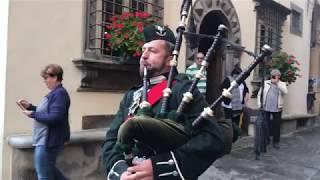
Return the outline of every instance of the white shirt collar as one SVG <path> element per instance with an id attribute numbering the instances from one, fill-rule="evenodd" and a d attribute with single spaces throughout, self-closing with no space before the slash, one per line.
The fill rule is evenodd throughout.
<path id="1" fill-rule="evenodd" d="M 157 84 L 161 82 L 167 78 L 163 75 L 159 75 L 161 76 L 158 76 L 150 78 L 150 80 L 149 80 L 151 85 Z"/>

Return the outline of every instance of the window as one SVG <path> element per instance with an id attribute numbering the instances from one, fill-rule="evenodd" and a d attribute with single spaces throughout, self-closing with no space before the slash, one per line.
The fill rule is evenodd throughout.
<path id="1" fill-rule="evenodd" d="M 303 12 L 302 8 L 299 7 L 293 4 L 291 4 L 292 11 L 291 12 L 291 19 L 290 32 L 293 34 L 300 36 L 302 36 L 303 20 L 302 16 Z"/>
<path id="2" fill-rule="evenodd" d="M 143 2 L 141 2 L 137 0 L 131 0 L 130 3 L 131 3 L 130 6 L 132 9 L 130 9 L 130 12 L 134 12 L 135 10 L 142 11 L 146 11 L 144 10 L 148 8 L 147 7 L 145 3 Z"/>
<path id="3" fill-rule="evenodd" d="M 266 44 L 273 48 L 274 51 L 278 52 L 281 50 L 282 42 L 282 28 L 283 24 L 286 19 L 286 16 L 290 11 L 286 8 L 279 4 L 272 1 L 267 1 L 261 0 L 260 4 L 256 7 L 257 13 L 257 18 L 256 41 L 256 46 L 255 51 L 256 53 L 260 53 L 261 48 Z M 263 72 L 260 66 L 259 68 L 256 69 L 255 74 L 255 79 L 260 79 L 261 76 L 262 78 Z"/>
<path id="4" fill-rule="evenodd" d="M 257 24 L 256 41 L 257 43 L 256 50 L 259 54 L 261 48 L 264 44 L 268 44 L 270 46 L 276 51 L 280 51 L 282 42 L 281 43 L 282 33 L 282 25 L 284 21 L 285 20 L 280 12 L 278 12 L 274 9 L 266 7 L 262 8 L 260 8 L 257 12 Z"/>
<path id="5" fill-rule="evenodd" d="M 134 85 L 139 83 L 141 79 L 138 72 L 139 68 L 138 64 L 120 64 L 112 60 L 116 59 L 116 55 L 110 48 L 107 41 L 104 37 L 104 33 L 106 32 L 106 26 L 110 24 L 111 22 L 110 18 L 114 15 L 119 15 L 125 12 L 131 12 L 142 11 L 150 13 L 156 18 L 162 20 L 163 18 L 163 0 L 86 0 L 86 26 L 85 45 L 84 56 L 73 60 L 73 63 L 82 71 L 80 83 L 78 91 L 93 92 L 122 92 L 127 90 Z"/>
<path id="6" fill-rule="evenodd" d="M 266 44 L 273 48 L 274 51 L 277 52 L 281 51 L 282 45 L 282 27 L 285 20 L 290 11 L 289 9 L 276 2 L 272 0 L 256 0 L 257 23 L 256 34 L 256 42 L 255 51 L 258 55 L 260 52 L 262 47 Z M 252 82 L 253 88 L 253 93 L 252 97 L 256 97 L 258 91 L 260 86 L 261 80 L 263 76 L 263 71 L 262 66 L 259 65 L 254 72 L 254 77 Z"/>
<path id="7" fill-rule="evenodd" d="M 163 19 L 163 0 L 87 0 L 87 22 L 86 33 L 85 56 L 96 59 L 111 59 L 114 55 L 108 44 L 107 40 L 104 37 L 105 28 L 110 22 L 110 17 L 114 15 L 118 15 L 124 12 L 129 12 L 144 11 L 149 13 L 158 18 Z"/>

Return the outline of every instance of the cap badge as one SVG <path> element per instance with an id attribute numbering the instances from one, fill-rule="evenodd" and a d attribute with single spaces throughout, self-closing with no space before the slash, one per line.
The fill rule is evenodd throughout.
<path id="1" fill-rule="evenodd" d="M 166 32 L 165 28 L 160 26 L 156 26 L 156 34 L 163 37 L 164 36 L 166 36 Z"/>

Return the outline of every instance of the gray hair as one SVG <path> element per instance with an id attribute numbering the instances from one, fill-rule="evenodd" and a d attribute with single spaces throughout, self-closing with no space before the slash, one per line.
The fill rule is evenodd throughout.
<path id="1" fill-rule="evenodd" d="M 275 75 L 281 76 L 281 72 L 277 69 L 271 69 L 273 70 L 269 73 L 272 75 L 277 76 Z"/>

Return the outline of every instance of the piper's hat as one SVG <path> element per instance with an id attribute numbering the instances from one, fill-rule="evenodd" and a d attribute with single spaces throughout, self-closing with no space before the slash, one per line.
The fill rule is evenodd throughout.
<path id="1" fill-rule="evenodd" d="M 169 28 L 165 26 L 155 25 L 151 25 L 146 27 L 145 26 L 144 31 L 143 29 L 145 43 L 155 40 L 163 40 L 173 43 L 171 44 L 175 44 L 175 38 L 174 34 Z"/>
<path id="2" fill-rule="evenodd" d="M 272 75 L 277 76 L 275 75 L 281 76 L 281 72 L 277 69 L 273 69 L 270 73 Z"/>

